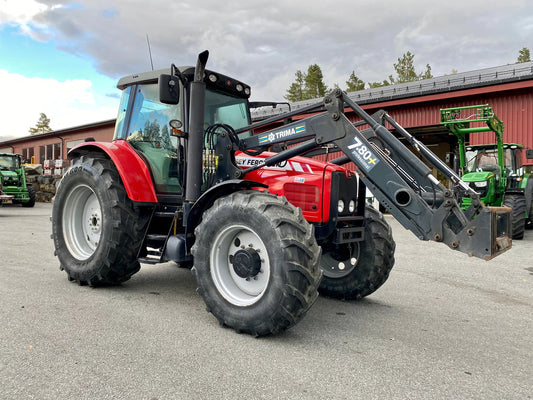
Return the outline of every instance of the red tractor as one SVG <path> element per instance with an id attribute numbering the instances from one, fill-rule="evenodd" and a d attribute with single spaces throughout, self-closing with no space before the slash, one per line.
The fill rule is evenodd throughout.
<path id="1" fill-rule="evenodd" d="M 476 257 L 489 259 L 509 248 L 509 208 L 483 208 L 478 195 L 421 143 L 416 143 L 423 156 L 452 181 L 455 190 L 449 190 L 433 177 L 430 169 L 379 122 L 384 118 L 412 143 L 417 141 L 385 113 L 370 116 L 338 89 L 316 105 L 251 125 L 249 102 L 250 88 L 242 82 L 205 68 L 207 52 L 200 54 L 196 67 L 176 68 L 124 77 L 117 84 L 123 93 L 112 143 L 86 142 L 71 150 L 72 166 L 64 175 L 54 199 L 52 217 L 54 246 L 62 268 L 71 280 L 92 286 L 120 284 L 140 270 L 140 263 L 176 262 L 179 266 L 191 268 L 208 309 L 223 325 L 258 336 L 281 332 L 300 321 L 320 293 L 339 298 L 355 299 L 370 295 L 386 281 L 393 266 L 395 246 L 390 227 L 379 212 L 365 204 L 366 188 L 408 229 L 420 239 L 438 241 Z M 334 146 L 346 155 L 328 163 L 301 156 L 325 145 Z M 260 133 L 260 127 L 313 110 L 321 113 Z M 347 106 L 363 119 L 354 125 L 344 114 Z M 458 207 L 457 198 L 470 197 L 472 206 L 466 211 Z M 359 170 L 357 175 L 341 165 L 353 161 Z M 276 144 L 280 152 L 267 152 Z M 357 130 L 364 122 L 370 128 Z"/>

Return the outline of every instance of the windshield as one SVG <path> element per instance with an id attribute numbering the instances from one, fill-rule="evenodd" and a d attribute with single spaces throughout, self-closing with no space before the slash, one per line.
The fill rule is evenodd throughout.
<path id="1" fill-rule="evenodd" d="M 13 171 L 19 168 L 18 162 L 18 158 L 13 156 L 2 155 L 1 157 L 0 155 L 0 169 L 3 170 L 9 170 Z"/>
<path id="2" fill-rule="evenodd" d="M 466 157 L 467 167 L 468 171 L 472 172 L 477 171 L 491 171 L 499 168 L 498 163 L 498 156 L 497 149 L 473 149 L 466 152 Z M 504 152 L 504 164 L 507 170 L 512 168 L 512 155 L 511 150 L 507 149 Z"/>
<path id="3" fill-rule="evenodd" d="M 237 130 L 243 127 L 250 125 L 250 116 L 247 105 L 246 99 L 233 96 L 229 94 L 213 90 L 208 88 L 206 92 L 205 109 L 205 128 L 215 124 L 226 124 Z M 239 135 L 242 136 L 250 136 L 251 132 L 245 132 Z"/>

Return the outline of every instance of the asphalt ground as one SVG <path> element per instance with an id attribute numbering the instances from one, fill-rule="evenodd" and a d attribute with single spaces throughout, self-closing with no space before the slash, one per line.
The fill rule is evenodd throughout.
<path id="1" fill-rule="evenodd" d="M 50 204 L 37 203 L 35 208 L 0 207 L 0 399 L 484 399 L 533 399 L 533 231 L 526 231 L 525 241 L 514 241 L 512 250 L 489 262 L 474 259 L 436 243 L 421 242 L 388 215 L 397 245 L 395 266 L 388 281 L 376 292 L 362 301 L 346 302 L 320 297 L 302 321 L 284 334 L 258 339 L 221 327 L 213 316 L 207 313 L 191 273 L 170 263 L 154 266 L 144 265 L 140 272 L 122 286 L 95 289 L 71 283 L 59 269 L 50 237 Z"/>

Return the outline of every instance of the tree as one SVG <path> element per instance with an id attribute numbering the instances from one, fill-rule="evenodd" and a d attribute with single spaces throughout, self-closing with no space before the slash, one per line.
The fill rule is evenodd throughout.
<path id="1" fill-rule="evenodd" d="M 304 99 L 305 85 L 305 76 L 299 69 L 295 74 L 296 78 L 295 82 L 293 82 L 287 91 L 287 93 L 284 97 L 289 101 L 295 102 L 296 101 L 300 101 Z"/>
<path id="2" fill-rule="evenodd" d="M 528 48 L 524 47 L 520 50 L 519 51 L 519 55 L 517 61 L 518 63 L 527 62 L 531 61 L 530 55 L 530 51 Z"/>
<path id="3" fill-rule="evenodd" d="M 165 124 L 161 130 L 161 134 L 160 137 L 161 147 L 168 149 L 172 149 L 172 146 L 169 129 L 168 128 Z"/>
<path id="4" fill-rule="evenodd" d="M 308 71 L 305 77 L 305 87 L 306 95 L 308 99 L 323 97 L 326 93 L 328 89 L 323 80 L 323 75 L 320 67 L 316 64 L 313 64 L 308 67 Z"/>
<path id="5" fill-rule="evenodd" d="M 352 71 L 348 81 L 346 81 L 347 88 L 346 91 L 348 92 L 352 92 L 362 90 L 365 88 L 365 83 L 355 75 L 355 71 Z"/>
<path id="6" fill-rule="evenodd" d="M 308 66 L 307 74 L 299 70 L 295 73 L 296 79 L 291 85 L 287 91 L 285 98 L 290 101 L 299 101 L 322 97 L 325 95 L 328 89 L 323 80 L 323 75 L 320 68 L 316 63 Z"/>
<path id="7" fill-rule="evenodd" d="M 386 86 L 388 86 L 391 84 L 386 80 L 381 81 L 383 82 L 368 82 L 369 88 L 374 88 Z"/>
<path id="8" fill-rule="evenodd" d="M 422 73 L 419 76 L 419 80 L 434 78 L 433 77 L 431 73 L 431 68 L 429 64 L 426 64 L 426 70 Z"/>
<path id="9" fill-rule="evenodd" d="M 50 119 L 44 113 L 40 113 L 40 117 L 36 124 L 36 126 L 29 129 L 29 133 L 32 135 L 44 133 L 52 131 L 52 130 L 49 125 L 50 121 Z"/>
<path id="10" fill-rule="evenodd" d="M 160 126 L 157 120 L 155 118 L 153 121 L 147 120 L 144 127 L 143 134 L 143 140 L 146 141 L 155 142 L 159 140 L 160 134 Z"/>
<path id="11" fill-rule="evenodd" d="M 414 60 L 415 55 L 409 52 L 403 54 L 402 57 L 397 59 L 398 62 L 394 64 L 394 68 L 397 74 L 397 78 L 395 78 L 391 75 L 389 76 L 389 80 L 391 84 L 411 82 L 423 79 L 428 79 L 433 77 L 431 73 L 431 68 L 429 64 L 426 65 L 426 70 L 419 74 L 416 73 L 413 60 Z"/>

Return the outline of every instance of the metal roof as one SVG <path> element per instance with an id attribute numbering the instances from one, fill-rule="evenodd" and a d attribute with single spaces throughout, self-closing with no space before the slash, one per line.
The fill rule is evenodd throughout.
<path id="1" fill-rule="evenodd" d="M 348 93 L 349 97 L 360 105 L 398 99 L 446 92 L 518 81 L 533 79 L 533 62 L 525 62 L 453 74 L 417 81 L 357 91 Z M 265 107 L 252 111 L 253 120 L 259 120 L 281 114 L 287 111 L 286 107 L 270 108 Z M 320 98 L 290 103 L 292 111 L 323 101 Z"/>

